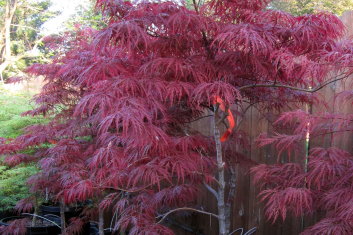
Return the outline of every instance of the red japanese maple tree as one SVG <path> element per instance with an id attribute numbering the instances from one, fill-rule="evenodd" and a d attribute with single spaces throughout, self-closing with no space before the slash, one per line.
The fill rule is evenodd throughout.
<path id="1" fill-rule="evenodd" d="M 333 80 L 343 79 L 352 73 L 353 55 L 352 44 L 337 40 L 343 35 L 344 28 L 338 17 L 325 13 L 296 17 L 283 12 L 265 9 L 269 1 L 263 0 L 240 1 L 228 0 L 193 1 L 193 10 L 177 2 L 141 2 L 137 4 L 120 0 L 97 0 L 97 6 L 109 20 L 109 26 L 96 32 L 88 29 L 79 30 L 76 35 L 61 41 L 61 45 L 56 49 L 59 53 L 51 64 L 30 66 L 28 73 L 44 76 L 47 82 L 42 91 L 34 100 L 39 106 L 27 115 L 52 115 L 51 123 L 29 127 L 26 134 L 1 145 L 0 152 L 7 155 L 6 161 L 10 164 L 32 161 L 38 161 L 42 171 L 31 179 L 32 189 L 39 192 L 47 190 L 67 203 L 92 199 L 99 207 L 101 234 L 103 209 L 113 207 L 119 218 L 114 228 L 118 230 L 129 230 L 129 234 L 173 234 L 173 230 L 162 224 L 168 215 L 181 210 L 190 210 L 214 216 L 219 222 L 219 234 L 226 235 L 232 231 L 230 205 L 235 194 L 235 166 L 242 158 L 242 149 L 246 147 L 246 134 L 232 125 L 223 137 L 223 126 L 232 124 L 230 105 L 236 105 L 235 119 L 239 122 L 250 107 L 255 105 L 261 110 L 280 109 L 290 103 L 313 103 L 315 91 L 332 82 L 327 75 L 331 70 L 343 70 L 342 74 Z M 310 189 L 289 184 L 288 195 L 281 194 L 286 200 L 299 203 L 294 212 L 298 214 L 311 209 Z M 218 210 L 216 214 L 192 207 L 201 187 L 205 187 L 218 201 Z M 205 136 L 191 128 L 194 121 L 207 116 L 206 112 L 211 113 L 213 125 L 213 136 Z M 271 166 L 258 166 L 255 171 L 259 180 L 277 179 L 284 190 L 288 186 Z M 289 165 L 287 174 L 289 178 L 300 171 L 296 165 Z M 264 191 L 263 195 L 272 202 L 276 202 L 274 191 Z M 37 153 L 31 157 L 20 152 L 29 148 L 37 148 Z M 270 204 L 269 217 L 277 219 L 275 205 Z M 292 139 L 279 139 L 279 146 L 292 144 Z M 284 203 L 281 208 L 282 213 L 288 204 Z M 262 142 L 273 143 L 272 138 Z M 317 150 L 324 156 L 324 150 Z"/>

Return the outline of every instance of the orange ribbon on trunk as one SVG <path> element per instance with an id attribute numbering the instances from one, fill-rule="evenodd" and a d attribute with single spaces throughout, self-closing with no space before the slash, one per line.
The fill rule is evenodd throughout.
<path id="1" fill-rule="evenodd" d="M 235 126 L 234 116 L 229 108 L 227 110 L 224 101 L 219 97 L 215 97 L 214 105 L 215 104 L 219 103 L 219 107 L 223 112 L 227 112 L 227 118 L 229 125 L 229 126 L 226 131 L 225 131 L 221 137 L 221 142 L 225 142 L 229 137 L 232 132 L 232 131 Z"/>

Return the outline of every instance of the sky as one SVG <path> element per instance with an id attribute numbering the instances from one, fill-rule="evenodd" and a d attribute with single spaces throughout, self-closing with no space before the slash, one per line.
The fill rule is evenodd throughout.
<path id="1" fill-rule="evenodd" d="M 65 31 L 64 21 L 65 22 L 66 21 L 75 14 L 77 8 L 81 5 L 84 7 L 89 5 L 89 0 L 51 0 L 52 4 L 51 8 L 50 9 L 54 11 L 59 11 L 62 13 L 61 14 L 54 18 L 46 22 L 42 27 L 42 33 L 46 35 L 60 32 Z"/>

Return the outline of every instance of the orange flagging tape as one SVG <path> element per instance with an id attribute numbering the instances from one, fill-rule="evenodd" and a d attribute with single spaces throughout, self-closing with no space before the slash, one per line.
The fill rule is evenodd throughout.
<path id="1" fill-rule="evenodd" d="M 227 118 L 229 125 L 229 126 L 225 132 L 223 134 L 220 140 L 222 141 L 220 142 L 225 142 L 228 138 L 232 132 L 232 131 L 235 126 L 234 116 L 233 115 L 230 109 L 228 109 L 227 112 L 228 113 Z M 224 101 L 219 97 L 215 97 L 215 102 L 213 103 L 217 104 L 217 103 L 219 104 L 219 108 L 224 112 L 226 112 L 226 109 Z"/>

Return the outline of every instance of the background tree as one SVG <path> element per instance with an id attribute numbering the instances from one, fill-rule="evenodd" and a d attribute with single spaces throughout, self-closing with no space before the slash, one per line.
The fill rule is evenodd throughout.
<path id="1" fill-rule="evenodd" d="M 173 234 L 172 230 L 163 224 L 166 218 L 180 211 L 193 211 L 216 217 L 219 223 L 219 234 L 224 235 L 231 233 L 231 208 L 236 190 L 235 177 L 235 165 L 244 162 L 243 152 L 246 147 L 247 134 L 236 128 L 234 121 L 241 121 L 249 107 L 255 106 L 262 112 L 313 103 L 319 98 L 314 93 L 334 81 L 346 79 L 352 73 L 353 51 L 351 42 L 339 41 L 345 29 L 339 19 L 333 15 L 326 13 L 296 17 L 284 12 L 267 9 L 268 1 L 254 0 L 250 1 L 214 0 L 201 4 L 193 0 L 193 10 L 174 2 L 132 4 L 127 1 L 98 0 L 97 4 L 109 24 L 101 30 L 83 29 L 74 34 L 52 39 L 62 45 L 55 49 L 60 53 L 51 64 L 45 65 L 35 64 L 28 69 L 28 73 L 44 76 L 47 82 L 42 91 L 35 99 L 39 107 L 25 114 L 30 115 L 48 115 L 54 117 L 50 123 L 29 128 L 25 134 L 0 146 L 0 151 L 7 155 L 6 161 L 10 163 L 36 161 L 43 170 L 31 180 L 33 190 L 43 193 L 43 187 L 47 186 L 55 196 L 69 203 L 91 199 L 104 198 L 99 205 L 99 210 L 112 206 L 119 216 L 114 228 L 118 230 L 129 230 L 129 234 Z M 206 188 L 218 203 L 217 212 L 209 212 L 193 206 L 201 188 Z M 214 127 L 212 136 L 205 135 L 192 129 L 191 123 L 210 116 Z M 298 203 L 300 213 L 307 208 L 307 190 L 296 189 L 289 192 L 289 199 Z M 34 156 L 18 155 L 22 150 L 40 147 Z M 343 70 L 334 78 L 326 76 L 334 70 Z M 294 140 L 286 138 L 281 144 L 290 145 Z M 230 111 L 232 105 L 238 107 L 234 117 Z"/>
<path id="2" fill-rule="evenodd" d="M 275 9 L 282 10 L 290 13 L 294 15 L 312 14 L 321 11 L 326 11 L 331 12 L 335 14 L 340 15 L 345 11 L 353 9 L 353 0 L 340 0 L 336 1 L 324 0 L 275 0 L 270 3 L 270 8 Z"/>
<path id="3" fill-rule="evenodd" d="M 76 27 L 75 26 L 85 27 L 89 27 L 95 29 L 100 29 L 106 26 L 108 24 L 102 18 L 101 12 L 95 8 L 95 2 L 96 1 L 92 0 L 91 1 L 80 4 L 76 9 L 75 15 L 69 19 L 66 23 L 66 26 L 68 30 L 70 30 L 75 31 Z"/>
<path id="4" fill-rule="evenodd" d="M 50 4 L 50 0 L 37 1 L 15 0 L 2 0 L 0 4 L 2 7 L 0 11 L 1 22 L 0 23 L 1 30 L 0 31 L 0 71 L 1 79 L 5 79 L 10 76 L 18 75 L 25 68 L 30 64 L 36 62 L 43 60 L 43 56 L 40 51 L 42 36 L 39 31 L 42 24 L 47 20 L 55 15 L 55 13 L 48 10 Z"/>

